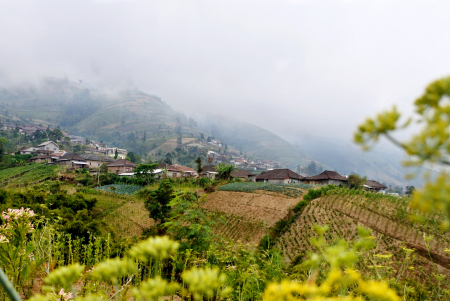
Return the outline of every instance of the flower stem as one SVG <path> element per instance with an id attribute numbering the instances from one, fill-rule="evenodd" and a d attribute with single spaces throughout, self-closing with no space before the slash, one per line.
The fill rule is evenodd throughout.
<path id="1" fill-rule="evenodd" d="M 0 267 L 0 283 L 9 297 L 12 301 L 21 301 L 21 299 L 19 295 L 15 289 L 14 288 L 12 284 L 8 279 L 6 275 Z"/>

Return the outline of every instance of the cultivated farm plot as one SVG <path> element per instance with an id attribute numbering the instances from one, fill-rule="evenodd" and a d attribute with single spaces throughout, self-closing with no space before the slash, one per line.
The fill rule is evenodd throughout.
<path id="1" fill-rule="evenodd" d="M 38 165 L 32 164 L 33 165 L 28 165 L 17 167 L 9 168 L 2 170 L 0 170 L 0 182 L 3 182 L 9 179 L 9 178 L 13 177 L 22 173 L 33 169 L 34 168 L 38 167 Z"/>
<path id="2" fill-rule="evenodd" d="M 273 226 L 277 221 L 287 216 L 289 209 L 294 207 L 301 199 L 297 198 L 288 197 L 281 194 L 275 195 L 269 195 L 254 193 L 219 191 L 207 195 L 207 202 L 202 206 L 210 211 L 217 212 L 223 212 L 228 216 L 242 217 L 248 220 L 261 222 L 269 226 Z"/>
<path id="3" fill-rule="evenodd" d="M 254 245 L 258 245 L 260 241 L 267 233 L 269 227 L 260 220 L 249 220 L 241 216 L 229 215 L 224 214 L 225 216 L 225 223 L 218 222 L 214 228 L 215 233 L 223 238 L 231 240 L 235 242 L 240 242 L 246 244 Z"/>
<path id="4" fill-rule="evenodd" d="M 144 229 L 148 228 L 154 224 L 154 220 L 149 217 L 149 212 L 145 209 L 143 201 L 139 200 L 132 200 L 127 202 L 109 214 L 105 217 L 105 221 L 110 225 L 114 227 L 119 235 L 123 237 L 136 236 L 141 235 Z"/>
<path id="5" fill-rule="evenodd" d="M 325 206 L 343 213 L 355 219 L 373 229 L 402 241 L 406 242 L 412 247 L 417 248 L 426 248 L 426 243 L 423 235 L 432 236 L 435 238 L 429 244 L 431 251 L 440 256 L 448 257 L 445 250 L 450 248 L 450 233 L 441 229 L 439 224 L 442 220 L 442 216 L 427 216 L 424 223 L 411 223 L 410 218 L 411 214 L 418 213 L 408 208 L 408 200 L 404 198 L 398 198 L 377 196 L 377 198 L 367 198 L 356 195 L 341 196 L 343 195 L 329 195 L 320 199 Z"/>
<path id="6" fill-rule="evenodd" d="M 172 139 L 169 139 L 165 142 L 156 148 L 151 151 L 150 154 L 154 154 L 160 151 L 164 153 L 169 152 L 171 152 L 178 146 L 176 137 Z M 182 144 L 187 144 L 193 142 L 198 140 L 195 138 L 182 138 Z"/>
<path id="7" fill-rule="evenodd" d="M 303 184 L 276 184 L 272 183 L 250 182 L 243 182 L 241 183 L 231 183 L 218 187 L 218 191 L 225 191 L 248 192 L 254 192 L 259 190 L 264 191 L 268 191 L 281 194 L 295 198 L 300 197 L 303 193 L 303 189 L 310 189 L 315 185 Z"/>
<path id="8" fill-rule="evenodd" d="M 289 209 L 295 206 L 302 198 L 297 198 L 289 197 L 283 194 L 270 193 L 263 191 L 253 193 L 241 192 L 217 191 L 207 195 L 206 203 L 201 206 L 209 211 L 224 215 L 226 220 L 225 224 L 219 223 L 215 226 L 215 231 L 218 235 L 230 240 L 247 244 L 259 244 L 262 237 L 266 235 L 270 227 L 274 225 L 279 220 L 286 217 L 289 213 Z"/>
<path id="9" fill-rule="evenodd" d="M 12 179 L 9 183 L 10 184 L 17 184 L 21 185 L 29 184 L 44 180 L 50 177 L 58 172 L 59 168 L 59 166 L 51 165 L 40 165 L 35 168 L 24 174 L 24 175 L 17 178 Z"/>
<path id="10" fill-rule="evenodd" d="M 138 191 L 144 187 L 140 186 L 134 185 L 112 184 L 108 184 L 110 185 L 99 186 L 101 187 L 96 187 L 95 190 L 96 190 L 113 193 L 123 195 L 132 195 L 136 193 Z"/>
<path id="11" fill-rule="evenodd" d="M 278 243 L 277 247 L 282 250 L 289 262 L 299 255 L 309 251 L 318 252 L 310 243 L 310 238 L 318 236 L 312 229 L 315 224 L 322 225 L 327 225 L 331 228 L 325 235 L 328 244 L 332 244 L 340 239 L 351 241 L 358 240 L 357 227 L 361 226 L 371 229 L 377 247 L 371 254 L 393 254 L 390 260 L 390 264 L 394 270 L 398 268 L 397 263 L 403 260 L 405 256 L 404 248 L 415 249 L 416 259 L 413 270 L 406 271 L 404 276 L 412 277 L 423 281 L 426 273 L 433 273 L 433 263 L 442 274 L 450 275 L 449 264 L 450 260 L 444 251 L 446 244 L 436 238 L 430 243 L 432 253 L 428 253 L 424 245 L 422 236 L 417 234 L 413 227 L 409 228 L 393 220 L 385 219 L 375 212 L 356 206 L 350 197 L 344 201 L 332 195 L 327 195 L 310 203 L 303 211 L 294 224 L 283 234 Z M 369 272 L 370 264 L 366 262 L 357 268 Z M 424 273 L 418 271 L 429 271 Z"/>

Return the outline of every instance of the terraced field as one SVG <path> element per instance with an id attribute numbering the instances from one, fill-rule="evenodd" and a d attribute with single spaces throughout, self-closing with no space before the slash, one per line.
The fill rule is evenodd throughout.
<path id="1" fill-rule="evenodd" d="M 34 168 L 38 167 L 39 166 L 35 164 L 32 164 L 28 165 L 0 170 L 0 183 L 7 181 L 7 180 L 19 175 L 23 174 L 23 173 L 33 169 Z"/>
<path id="2" fill-rule="evenodd" d="M 317 236 L 313 229 L 313 225 L 327 225 L 331 228 L 325 235 L 327 242 L 332 244 L 340 239 L 351 241 L 358 239 L 357 228 L 361 226 L 370 229 L 377 247 L 364 257 L 358 268 L 363 272 L 373 272 L 374 266 L 381 267 L 381 271 L 398 276 L 401 270 L 402 277 L 412 277 L 419 281 L 433 282 L 427 277 L 438 271 L 450 277 L 450 258 L 445 251 L 450 249 L 450 233 L 443 231 L 439 226 L 442 216 L 427 216 L 423 224 L 411 223 L 410 215 L 416 213 L 408 207 L 408 199 L 381 195 L 377 195 L 343 189 L 335 189 L 318 199 L 311 201 L 303 210 L 277 242 L 277 246 L 285 255 L 288 262 L 292 261 L 298 256 L 303 256 L 310 251 L 317 251 L 310 243 L 311 238 Z M 228 221 L 216 227 L 217 234 L 237 242 L 257 244 L 280 219 L 288 220 L 293 214 L 291 210 L 303 197 L 290 197 L 281 190 L 276 192 L 233 185 L 232 189 L 254 192 L 218 191 L 208 195 L 207 202 L 204 207 L 211 211 L 223 213 Z M 406 249 L 414 249 L 414 260 L 405 265 Z M 430 237 L 428 244 L 424 237 Z"/>
<path id="3" fill-rule="evenodd" d="M 352 241 L 358 238 L 357 227 L 362 226 L 371 229 L 377 248 L 364 260 L 365 264 L 359 265 L 360 270 L 368 272 L 379 258 L 377 254 L 393 254 L 386 264 L 378 264 L 382 266 L 390 266 L 395 272 L 402 269 L 401 263 L 405 257 L 405 248 L 414 250 L 415 262 L 408 263 L 408 269 L 403 271 L 403 276 L 412 277 L 420 281 L 425 281 L 427 276 L 437 271 L 450 277 L 450 258 L 444 251 L 450 247 L 449 238 L 450 234 L 439 231 L 434 227 L 412 224 L 407 217 L 403 218 L 396 217 L 391 215 L 405 205 L 405 199 L 398 199 L 387 197 L 380 197 L 377 202 L 371 202 L 366 198 L 359 196 L 344 196 L 331 194 L 315 200 L 310 203 L 287 231 L 283 234 L 276 246 L 282 250 L 289 263 L 299 254 L 305 254 L 309 251 L 316 251 L 315 247 L 311 245 L 310 239 L 317 236 L 312 228 L 314 224 L 327 225 L 331 228 L 325 235 L 327 242 L 331 244 L 340 239 Z M 423 234 L 434 237 L 430 240 L 427 248 Z"/>
<path id="4" fill-rule="evenodd" d="M 203 207 L 209 211 L 222 214 L 226 218 L 226 223 L 216 225 L 216 233 L 224 238 L 229 239 L 235 242 L 240 242 L 248 244 L 259 244 L 261 238 L 265 236 L 270 228 L 279 220 L 286 217 L 289 213 L 289 209 L 294 207 L 302 198 L 300 196 L 303 191 L 299 189 L 298 197 L 286 196 L 281 189 L 277 192 L 255 189 L 250 190 L 254 192 L 217 191 L 208 195 L 207 200 Z M 251 185 L 253 183 L 235 183 Z M 244 186 L 238 186 L 241 188 L 246 189 Z M 234 189 L 237 186 L 230 186 Z"/>
<path id="5" fill-rule="evenodd" d="M 105 221 L 116 229 L 117 233 L 121 236 L 137 236 L 141 235 L 144 229 L 148 228 L 154 224 L 153 219 L 149 218 L 149 212 L 145 209 L 143 201 L 139 200 L 131 200 L 126 202 L 121 206 L 109 214 L 105 217 Z"/>
<path id="6" fill-rule="evenodd" d="M 222 237 L 226 239 L 231 240 L 235 242 L 240 242 L 246 244 L 254 245 L 258 245 L 262 237 L 267 233 L 268 229 L 268 225 L 262 221 L 257 219 L 249 220 L 241 216 L 231 215 L 226 215 L 226 221 L 224 224 L 218 223 L 215 228 L 216 233 Z"/>
<path id="7" fill-rule="evenodd" d="M 207 203 L 203 206 L 208 210 L 216 212 L 222 212 L 227 216 L 233 216 L 245 218 L 248 221 L 257 222 L 261 222 L 270 227 L 274 225 L 279 220 L 287 215 L 290 208 L 294 207 L 302 198 L 296 198 L 288 197 L 282 194 L 251 193 L 239 192 L 218 191 L 207 195 Z"/>
<path id="8" fill-rule="evenodd" d="M 218 190 L 221 191 L 251 192 L 254 192 L 259 190 L 285 194 L 285 195 L 293 197 L 299 197 L 303 194 L 303 190 L 307 190 L 315 186 L 314 185 L 304 184 L 280 184 L 249 182 L 242 183 L 230 183 L 219 187 Z"/>
<path id="9" fill-rule="evenodd" d="M 39 165 L 35 168 L 31 169 L 21 176 L 17 178 L 11 179 L 8 183 L 8 184 L 13 185 L 25 185 L 39 182 L 44 180 L 56 174 L 59 170 L 59 166 L 51 165 Z"/>

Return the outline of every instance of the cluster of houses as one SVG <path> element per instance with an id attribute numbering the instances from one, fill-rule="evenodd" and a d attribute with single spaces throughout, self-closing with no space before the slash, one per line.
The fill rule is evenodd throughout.
<path id="1" fill-rule="evenodd" d="M 39 158 L 32 158 L 35 160 L 39 160 L 42 162 L 49 158 L 61 156 L 60 154 L 65 152 L 61 151 L 58 144 L 52 141 L 47 141 L 35 147 L 24 147 L 19 150 L 19 154 L 37 154 Z M 121 159 L 125 159 L 127 155 L 127 151 L 125 149 L 102 147 L 98 146 L 86 146 L 83 150 L 84 153 L 89 154 L 103 155 L 109 157 L 115 156 L 116 150 L 118 155 L 117 157 Z M 75 141 L 75 142 L 71 141 L 70 143 L 75 145 L 79 142 Z"/>
<path id="2" fill-rule="evenodd" d="M 304 177 L 288 169 L 276 169 L 263 173 L 254 177 L 254 182 L 282 183 L 299 183 L 308 184 L 327 185 L 331 184 L 340 186 L 338 185 L 348 186 L 348 178 L 339 174 L 335 171 L 326 170 L 317 175 L 306 177 Z M 373 180 L 367 180 L 365 185 L 362 185 L 365 189 L 371 191 L 384 193 L 387 188 L 386 186 Z M 253 180 L 253 177 L 249 178 L 249 180 Z"/>
<path id="3" fill-rule="evenodd" d="M 280 165 L 279 163 L 268 160 L 264 160 L 250 161 L 243 156 L 231 151 L 222 154 L 212 151 L 208 151 L 207 155 L 211 158 L 213 163 L 228 163 L 237 167 L 245 167 L 248 171 L 248 169 L 256 171 L 265 171 L 273 169 Z"/>
<path id="4" fill-rule="evenodd" d="M 120 176 L 134 176 L 137 165 L 125 159 L 114 160 L 109 155 L 101 154 L 78 154 L 63 152 L 52 152 L 55 148 L 55 144 L 49 143 L 43 143 L 44 150 L 51 150 L 52 154 L 44 154 L 31 158 L 30 162 L 53 164 L 64 166 L 68 169 L 88 168 L 93 174 L 97 172 L 99 167 L 106 163 L 108 171 L 116 174 Z M 326 170 L 319 174 L 314 176 L 306 177 L 300 175 L 288 169 L 274 169 L 257 175 L 245 170 L 236 170 L 231 173 L 232 177 L 247 181 L 270 183 L 286 183 L 296 183 L 326 185 L 330 184 L 347 186 L 349 182 L 347 178 L 334 171 Z M 156 177 L 160 177 L 164 175 L 171 178 L 196 177 L 205 177 L 213 179 L 218 178 L 219 174 L 214 165 L 207 165 L 203 166 L 200 176 L 197 171 L 189 167 L 175 164 L 159 163 L 157 169 L 152 172 Z M 388 187 L 373 180 L 369 180 L 362 186 L 367 190 L 378 192 L 384 192 Z"/>
<path id="5" fill-rule="evenodd" d="M 41 126 L 29 125 L 30 124 L 22 125 L 16 125 L 12 123 L 7 122 L 3 122 L 2 126 L 1 124 L 1 129 L 4 130 L 11 130 L 18 129 L 19 133 L 23 135 L 32 135 L 37 131 L 43 131 L 47 128 L 45 128 Z"/>
<path id="6" fill-rule="evenodd" d="M 79 154 L 64 152 L 58 152 L 47 155 L 39 155 L 30 159 L 29 162 L 42 163 L 44 162 L 49 165 L 57 165 L 64 166 L 68 169 L 88 168 L 91 173 L 96 173 L 99 167 L 105 164 L 110 172 L 118 174 L 133 172 L 137 165 L 128 160 L 122 159 L 115 160 L 108 156 L 101 154 Z"/>
<path id="7" fill-rule="evenodd" d="M 255 182 L 273 183 L 280 184 L 296 183 L 307 184 L 328 185 L 330 184 L 348 186 L 348 178 L 334 171 L 325 170 L 320 174 L 308 177 L 302 176 L 288 169 L 274 169 L 269 171 L 256 175 L 246 170 L 237 170 L 231 173 L 232 177 Z M 388 187 L 374 180 L 367 180 L 365 185 L 361 185 L 367 190 L 377 192 L 385 192 Z M 203 171 L 202 176 L 213 178 L 218 174 L 212 165 L 203 167 Z"/>

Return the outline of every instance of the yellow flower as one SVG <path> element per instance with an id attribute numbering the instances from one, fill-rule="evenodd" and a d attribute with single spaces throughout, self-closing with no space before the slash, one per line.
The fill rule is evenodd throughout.
<path id="1" fill-rule="evenodd" d="M 172 254 L 175 253 L 179 246 L 179 243 L 174 241 L 164 235 L 163 237 L 151 237 L 148 239 L 139 243 L 133 247 L 131 249 L 129 253 L 130 256 L 139 260 L 143 262 L 147 262 L 151 259 L 163 259 L 168 257 Z"/>

